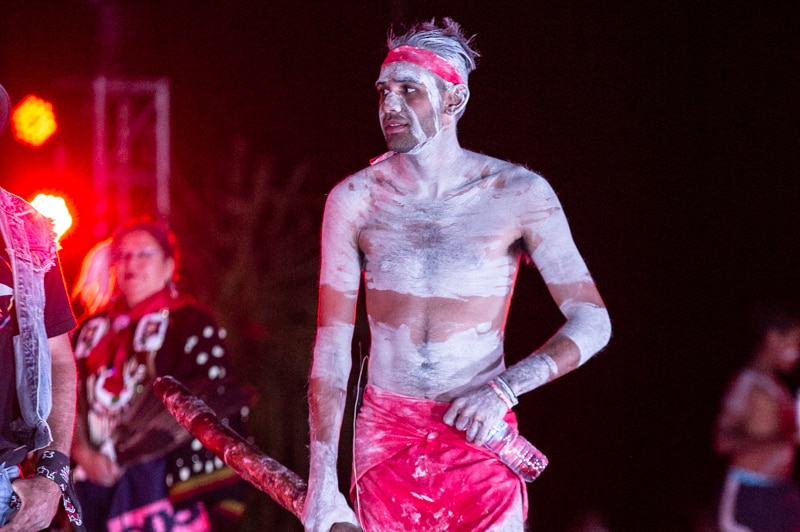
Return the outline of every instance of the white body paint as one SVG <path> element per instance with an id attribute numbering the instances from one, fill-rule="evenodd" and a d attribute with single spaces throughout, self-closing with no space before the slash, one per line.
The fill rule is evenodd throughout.
<path id="1" fill-rule="evenodd" d="M 561 311 L 569 319 L 561 330 L 562 334 L 574 342 L 580 352 L 579 366 L 583 364 L 593 355 L 605 346 L 610 336 L 611 328 L 607 310 L 603 307 L 586 303 L 579 303 L 568 301 L 560 306 Z"/>
<path id="2" fill-rule="evenodd" d="M 549 286 L 591 283 L 591 277 L 572 240 L 560 203 L 545 179 L 521 167 L 470 152 L 472 172 L 462 176 L 463 185 L 437 199 L 420 199 L 410 190 L 403 190 L 403 179 L 394 175 L 393 158 L 355 174 L 335 187 L 329 196 L 324 229 L 326 246 L 321 281 L 338 293 L 356 293 L 363 263 L 372 338 L 370 378 L 374 384 L 401 394 L 442 400 L 503 372 L 502 343 L 507 311 L 522 254 L 528 250 Z M 581 362 L 606 344 L 608 333 L 606 309 L 572 300 L 561 309 L 574 320 L 565 330 L 580 350 Z"/>
<path id="3" fill-rule="evenodd" d="M 312 457 L 305 525 L 312 530 L 327 530 L 333 522 L 323 516 L 339 507 L 336 474 L 336 459 L 343 406 L 340 397 L 345 392 L 351 367 L 351 345 L 356 301 L 363 274 L 371 336 L 369 382 L 377 387 L 403 395 L 452 403 L 443 421 L 462 430 L 477 422 L 491 428 L 507 408 L 485 383 L 501 373 L 517 396 L 577 367 L 607 343 L 610 333 L 608 315 L 582 258 L 576 248 L 558 198 L 544 178 L 520 166 L 460 148 L 455 134 L 456 119 L 468 97 L 468 89 L 442 97 L 432 73 L 409 63 L 393 63 L 382 69 L 377 85 L 381 96 L 379 114 L 389 150 L 396 152 L 340 182 L 329 194 L 323 221 L 319 329 L 314 355 L 311 398 Z M 507 369 L 502 355 L 505 325 L 521 258 L 529 255 L 568 322 L 534 355 Z M 521 518 L 509 527 L 521 530 Z M 538 317 L 529 316 L 534 327 Z"/>
<path id="4" fill-rule="evenodd" d="M 466 389 L 477 376 L 499 374 L 505 368 L 502 364 L 503 343 L 498 331 L 493 329 L 482 334 L 474 327 L 455 333 L 442 342 L 430 341 L 422 345 L 411 338 L 412 329 L 404 325 L 397 328 L 371 320 L 371 347 L 370 372 L 372 382 L 381 387 L 407 396 L 412 391 L 418 397 L 420 390 L 425 390 L 425 395 L 435 398 L 454 389 Z M 408 356 L 378 356 L 378 353 L 403 353 Z M 471 353 L 482 353 L 479 357 L 472 357 Z M 454 359 L 463 359 L 454 365 Z"/>

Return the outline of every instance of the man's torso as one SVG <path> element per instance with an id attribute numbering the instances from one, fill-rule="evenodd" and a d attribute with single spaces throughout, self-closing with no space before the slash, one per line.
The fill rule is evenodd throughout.
<path id="1" fill-rule="evenodd" d="M 748 368 L 739 374 L 725 400 L 726 415 L 742 417 L 742 430 L 756 441 L 773 441 L 770 445 L 757 445 L 732 457 L 731 465 L 774 478 L 789 478 L 793 469 L 795 448 L 792 442 L 797 432 L 795 403 L 787 387 L 775 377 Z"/>
<path id="2" fill-rule="evenodd" d="M 463 185 L 435 199 L 420 199 L 397 188 L 390 175 L 381 174 L 382 167 L 364 177 L 365 196 L 358 222 L 358 247 L 362 253 L 372 342 L 370 369 L 371 382 L 397 393 L 445 401 L 469 388 L 484 382 L 503 370 L 503 330 L 521 256 L 528 251 L 523 239 L 524 232 L 535 226 L 537 218 L 546 219 L 549 205 L 537 204 L 538 186 L 544 180 L 525 169 L 487 157 L 477 156 L 483 164 L 474 177 L 465 176 Z"/>

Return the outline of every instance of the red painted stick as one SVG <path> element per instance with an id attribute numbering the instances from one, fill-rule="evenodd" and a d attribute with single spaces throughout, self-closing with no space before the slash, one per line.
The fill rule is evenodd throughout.
<path id="1" fill-rule="evenodd" d="M 307 490 L 307 483 L 298 475 L 261 451 L 228 426 L 223 424 L 212 410 L 200 399 L 194 396 L 177 380 L 170 376 L 162 376 L 155 379 L 153 386 L 157 395 L 177 421 L 226 464 L 258 489 L 266 493 L 284 508 L 301 518 Z M 361 530 L 356 527 L 342 523 L 334 525 L 331 531 Z"/>
<path id="2" fill-rule="evenodd" d="M 301 477 L 278 462 L 260 451 L 256 446 L 248 442 L 231 428 L 221 423 L 215 413 L 200 399 L 194 396 L 177 380 L 170 376 L 161 376 L 154 381 L 154 389 L 176 420 L 225 463 L 233 469 L 243 478 L 272 497 L 277 503 L 297 516 L 301 516 L 307 489 L 307 484 Z"/>

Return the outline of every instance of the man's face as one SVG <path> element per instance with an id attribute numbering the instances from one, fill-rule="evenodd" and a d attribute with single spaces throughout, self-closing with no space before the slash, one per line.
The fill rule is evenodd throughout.
<path id="1" fill-rule="evenodd" d="M 379 120 L 389 149 L 401 153 L 407 153 L 434 137 L 441 129 L 440 113 L 442 112 L 442 93 L 437 84 L 436 76 L 422 67 L 407 62 L 396 62 L 382 68 L 376 87 L 379 94 Z"/>

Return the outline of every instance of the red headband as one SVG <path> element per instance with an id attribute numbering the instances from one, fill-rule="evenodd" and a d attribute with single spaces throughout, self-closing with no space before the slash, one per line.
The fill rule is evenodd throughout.
<path id="1" fill-rule="evenodd" d="M 437 75 L 446 81 L 455 84 L 464 84 L 463 79 L 455 67 L 440 56 L 431 51 L 408 45 L 403 45 L 390 50 L 382 65 L 382 67 L 395 62 L 408 62 L 424 68 Z"/>

